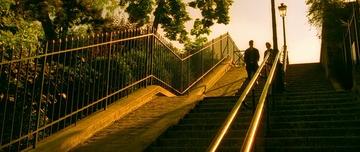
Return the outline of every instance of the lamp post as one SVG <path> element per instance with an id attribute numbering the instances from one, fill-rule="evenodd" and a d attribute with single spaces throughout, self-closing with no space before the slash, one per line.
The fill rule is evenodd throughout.
<path id="1" fill-rule="evenodd" d="M 285 5 L 283 4 L 285 3 L 280 3 L 282 4 L 278 7 L 281 18 L 282 16 L 283 26 L 283 32 L 284 48 L 283 58 L 284 70 L 285 70 L 286 65 L 284 64 L 287 64 L 287 58 L 286 58 L 288 54 L 287 51 L 286 37 L 285 24 L 285 18 L 287 10 L 287 6 Z"/>
<path id="2" fill-rule="evenodd" d="M 283 32 L 284 44 L 283 59 L 282 70 L 279 70 L 279 80 L 278 87 L 280 90 L 284 90 L 285 89 L 286 69 L 288 63 L 287 54 L 286 36 L 285 29 L 285 18 L 286 14 L 287 6 L 282 3 L 280 3 L 282 4 L 278 7 L 281 18 L 282 16 L 283 26 Z"/>

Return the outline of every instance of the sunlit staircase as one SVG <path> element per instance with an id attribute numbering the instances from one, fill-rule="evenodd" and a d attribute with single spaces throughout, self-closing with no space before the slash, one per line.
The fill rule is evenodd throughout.
<path id="1" fill-rule="evenodd" d="M 270 129 L 265 139 L 265 151 L 360 151 L 360 103 L 352 93 L 347 91 L 337 92 L 333 89 L 331 84 L 326 78 L 320 64 L 299 64 L 290 66 L 287 73 L 287 81 L 286 92 L 276 98 L 274 107 L 271 111 L 270 125 Z"/>

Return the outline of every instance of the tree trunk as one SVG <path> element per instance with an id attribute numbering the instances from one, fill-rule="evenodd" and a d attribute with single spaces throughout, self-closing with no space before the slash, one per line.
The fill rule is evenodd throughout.
<path id="1" fill-rule="evenodd" d="M 160 14 L 164 12 L 159 12 L 161 8 L 162 9 L 163 8 L 165 4 L 165 0 L 158 0 L 157 8 L 156 9 L 154 13 L 155 18 L 153 23 L 153 27 L 155 31 L 155 33 L 158 29 L 159 23 L 161 19 L 160 18 Z"/>

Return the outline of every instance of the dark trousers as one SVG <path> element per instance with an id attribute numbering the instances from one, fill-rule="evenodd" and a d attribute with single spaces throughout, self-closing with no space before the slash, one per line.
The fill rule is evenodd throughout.
<path id="1" fill-rule="evenodd" d="M 249 82 L 250 81 L 252 77 L 253 77 L 256 72 L 257 68 L 258 70 L 258 65 L 256 64 L 247 64 L 246 67 L 248 78 Z"/>

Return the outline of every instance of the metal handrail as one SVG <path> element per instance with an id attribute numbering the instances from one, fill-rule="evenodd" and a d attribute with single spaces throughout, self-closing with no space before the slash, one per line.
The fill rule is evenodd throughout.
<path id="1" fill-rule="evenodd" d="M 237 115 L 242 104 L 248 94 L 253 87 L 261 71 L 265 65 L 269 57 L 269 53 L 264 59 L 264 60 L 250 81 L 237 101 L 235 105 L 232 109 L 230 113 L 227 117 L 221 128 L 213 139 L 207 151 L 210 152 L 215 152 L 218 147 L 223 139 L 226 133 L 228 132 L 229 128 L 232 124 L 235 119 L 236 114 Z"/>
<path id="2" fill-rule="evenodd" d="M 10 64 L 13 63 L 23 61 L 40 58 L 45 57 L 62 54 L 65 53 L 73 52 L 90 48 L 99 47 L 97 46 L 102 46 L 114 43 L 121 42 L 138 39 L 141 38 L 148 37 L 154 35 L 154 34 L 150 33 L 152 34 L 147 34 L 139 36 L 131 37 L 132 38 L 127 38 L 105 42 L 100 43 L 87 46 L 80 47 L 68 49 L 60 51 L 43 54 L 31 57 L 29 57 L 18 59 L 13 60 L 9 61 L 4 61 L 0 62 L 0 65 Z M 53 43 L 55 42 L 54 40 Z M 47 43 L 49 43 L 48 41 Z"/>
<path id="3" fill-rule="evenodd" d="M 257 128 L 259 127 L 260 119 L 263 113 L 265 104 L 266 98 L 268 94 L 269 89 L 273 80 L 274 75 L 277 67 L 277 64 L 275 64 L 279 61 L 280 53 L 279 51 L 274 61 L 268 77 L 264 87 L 263 91 L 261 95 L 254 114 L 245 138 L 243 143 L 241 151 L 244 152 L 249 152 L 253 146 L 254 140 L 255 140 L 255 136 L 257 132 Z"/>

